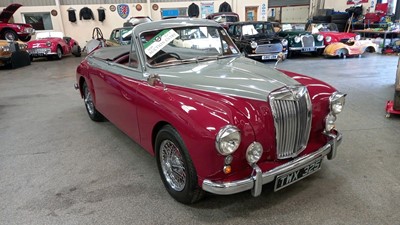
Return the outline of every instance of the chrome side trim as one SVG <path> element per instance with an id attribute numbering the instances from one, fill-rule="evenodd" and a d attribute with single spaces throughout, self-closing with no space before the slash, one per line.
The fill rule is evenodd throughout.
<path id="1" fill-rule="evenodd" d="M 320 157 L 328 155 L 328 159 L 333 159 L 331 155 L 336 155 L 337 148 L 340 144 L 342 140 L 342 134 L 337 131 L 337 135 L 331 134 L 324 134 L 332 139 L 322 147 L 316 151 L 310 154 L 305 155 L 294 160 L 277 167 L 269 171 L 262 173 L 261 169 L 256 165 L 253 166 L 253 171 L 252 175 L 248 178 L 231 182 L 222 183 L 220 182 L 214 182 L 207 179 L 203 181 L 202 189 L 208 192 L 220 195 L 228 195 L 237 193 L 252 189 L 252 194 L 255 198 L 260 195 L 262 190 L 262 185 L 273 181 L 277 175 L 285 173 L 294 170 L 303 166 L 307 164 Z"/>

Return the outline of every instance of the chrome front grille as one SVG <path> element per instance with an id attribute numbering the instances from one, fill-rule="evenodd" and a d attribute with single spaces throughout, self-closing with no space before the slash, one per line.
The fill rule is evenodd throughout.
<path id="1" fill-rule="evenodd" d="M 258 54 L 273 53 L 277 53 L 282 52 L 282 45 L 281 43 L 277 43 L 275 44 L 268 44 L 258 45 L 256 49 L 256 53 Z"/>
<path id="2" fill-rule="evenodd" d="M 314 47 L 315 45 L 314 40 L 314 36 L 312 35 L 302 35 L 301 38 L 303 47 Z"/>
<path id="3" fill-rule="evenodd" d="M 270 94 L 269 99 L 273 115 L 276 135 L 276 142 L 277 158 L 280 159 L 295 157 L 305 149 L 310 135 L 312 110 L 310 96 L 305 86 L 296 86 L 294 87 L 286 87 Z"/>

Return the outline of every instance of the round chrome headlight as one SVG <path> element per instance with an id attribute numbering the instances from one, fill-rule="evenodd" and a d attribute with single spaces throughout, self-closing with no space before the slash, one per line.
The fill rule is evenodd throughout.
<path id="1" fill-rule="evenodd" d="M 262 155 L 263 151 L 263 149 L 261 144 L 257 142 L 252 142 L 247 149 L 246 154 L 246 158 L 249 164 L 253 164 L 259 161 Z"/>
<path id="2" fill-rule="evenodd" d="M 346 94 L 338 92 L 334 92 L 330 97 L 329 99 L 330 105 L 330 109 L 334 116 L 342 112 L 345 102 L 345 98 Z"/>
<path id="3" fill-rule="evenodd" d="M 317 40 L 321 42 L 322 40 L 323 42 L 324 36 L 322 35 L 318 35 L 317 38 Z"/>
<path id="4" fill-rule="evenodd" d="M 253 41 L 252 40 L 251 44 L 250 44 L 253 49 L 256 48 L 257 48 L 258 45 L 257 42 Z"/>
<path id="5" fill-rule="evenodd" d="M 361 36 L 360 35 L 356 35 L 355 37 L 355 41 L 356 39 L 357 41 L 361 39 Z"/>
<path id="6" fill-rule="evenodd" d="M 325 38 L 326 42 L 331 42 L 332 40 L 331 36 L 326 36 Z"/>
<path id="7" fill-rule="evenodd" d="M 216 148 L 218 152 L 222 155 L 228 155 L 234 153 L 238 148 L 240 144 L 241 140 L 241 136 L 240 131 L 236 126 L 231 125 L 227 125 L 221 129 L 218 133 L 216 137 Z"/>
<path id="8" fill-rule="evenodd" d="M 298 36 L 297 35 L 294 39 L 295 44 L 296 43 L 299 43 L 301 40 L 302 39 Z"/>
<path id="9" fill-rule="evenodd" d="M 328 114 L 325 119 L 325 130 L 329 132 L 330 131 L 335 128 L 336 116 L 332 114 Z"/>
<path id="10" fill-rule="evenodd" d="M 50 47 L 51 46 L 51 42 L 49 41 L 47 41 L 46 44 L 46 46 Z"/>
<path id="11" fill-rule="evenodd" d="M 282 39 L 281 42 L 283 46 L 287 46 L 288 44 L 288 43 L 287 39 Z"/>

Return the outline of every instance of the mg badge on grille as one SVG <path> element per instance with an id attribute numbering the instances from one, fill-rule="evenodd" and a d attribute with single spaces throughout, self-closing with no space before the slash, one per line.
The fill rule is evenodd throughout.
<path id="1" fill-rule="evenodd" d="M 294 101 L 295 100 L 299 100 L 298 99 L 302 98 L 307 91 L 306 87 L 304 86 L 296 86 L 292 87 L 288 87 L 291 92 L 293 96 Z"/>

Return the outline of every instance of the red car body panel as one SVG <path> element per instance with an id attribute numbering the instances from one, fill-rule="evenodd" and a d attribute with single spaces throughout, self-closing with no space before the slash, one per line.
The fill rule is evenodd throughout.
<path id="1" fill-rule="evenodd" d="M 0 14 L 0 36 L 4 37 L 3 36 L 5 31 L 8 29 L 15 31 L 20 39 L 22 39 L 26 38 L 30 36 L 35 32 L 33 28 L 30 24 L 18 23 L 8 23 L 8 22 L 15 12 L 16 11 L 23 5 L 20 4 L 11 4 L 5 8 Z"/>
<path id="2" fill-rule="evenodd" d="M 354 39 L 355 38 L 357 34 L 353 33 L 343 32 L 325 32 L 323 31 L 318 33 L 322 34 L 325 38 L 324 37 L 324 42 L 325 46 L 326 46 L 332 43 L 337 42 L 346 41 L 352 38 Z M 329 42 L 326 41 L 326 37 L 329 36 L 331 37 L 331 41 Z"/>
<path id="3" fill-rule="evenodd" d="M 251 174 L 252 168 L 245 159 L 246 146 L 256 140 L 264 146 L 264 153 L 258 164 L 263 171 L 269 170 L 285 163 L 290 160 L 278 160 L 276 154 L 275 132 L 269 105 L 267 101 L 251 100 L 214 93 L 168 85 L 168 91 L 165 92 L 162 85 L 151 86 L 144 80 L 130 78 L 91 67 L 85 59 L 77 69 L 77 81 L 85 80 L 93 96 L 96 107 L 104 116 L 151 154 L 154 155 L 154 140 L 156 127 L 168 123 L 172 125 L 181 136 L 190 154 L 197 171 L 199 186 L 206 179 L 217 181 L 230 181 L 241 179 Z M 324 82 L 302 75 L 286 71 L 281 71 L 308 87 L 313 106 L 312 125 L 309 142 L 306 149 L 299 156 L 309 154 L 327 143 L 327 139 L 322 134 L 324 127 L 324 118 L 329 112 L 329 97 L 336 90 Z M 225 126 L 227 121 L 235 121 L 239 124 L 238 128 L 243 132 L 241 147 L 233 154 L 232 173 L 228 175 L 223 173 L 224 157 L 215 151 L 215 138 L 219 128 Z M 198 106 L 193 110 L 182 108 L 182 105 L 191 106 Z M 204 120 L 204 115 L 213 115 Z M 213 130 L 207 127 L 213 127 L 218 128 Z"/>
<path id="4" fill-rule="evenodd" d="M 32 57 L 42 57 L 46 56 L 55 55 L 57 54 L 57 49 L 59 46 L 62 50 L 62 55 L 68 55 L 72 53 L 72 50 L 75 45 L 79 45 L 77 41 L 72 38 L 68 37 L 61 38 L 59 37 L 50 37 L 46 38 L 42 38 L 37 40 L 34 40 L 27 42 L 27 49 L 30 53 Z M 39 49 L 44 49 L 48 50 L 44 53 L 43 52 L 37 53 L 38 48 Z"/>

